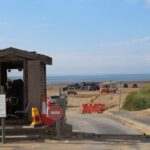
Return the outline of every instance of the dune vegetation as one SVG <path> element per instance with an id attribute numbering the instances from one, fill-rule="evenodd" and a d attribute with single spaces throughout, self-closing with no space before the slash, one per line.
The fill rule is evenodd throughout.
<path id="1" fill-rule="evenodd" d="M 123 105 L 123 109 L 131 111 L 136 111 L 145 109 L 150 108 L 150 86 L 146 86 L 144 87 L 138 91 L 137 92 L 133 92 L 128 94 Z"/>

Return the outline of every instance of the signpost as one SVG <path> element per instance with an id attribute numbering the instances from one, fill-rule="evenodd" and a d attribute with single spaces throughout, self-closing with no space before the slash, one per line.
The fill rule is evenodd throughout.
<path id="1" fill-rule="evenodd" d="M 64 113 L 62 109 L 59 105 L 54 105 L 53 107 L 52 105 L 48 111 L 48 115 L 52 120 L 56 121 L 56 134 L 58 135 L 56 135 L 59 140 L 61 138 L 62 128 L 62 118 L 64 115 Z"/>
<path id="2" fill-rule="evenodd" d="M 5 142 L 5 124 L 6 110 L 6 98 L 4 93 L 3 95 L 4 91 L 4 90 L 2 86 L 0 88 L 0 116 L 1 120 L 2 134 L 2 144 L 6 143 Z"/>
<path id="3" fill-rule="evenodd" d="M 51 119 L 55 121 L 60 120 L 63 116 L 64 113 L 63 112 L 62 108 L 60 106 L 56 105 L 53 106 L 52 105 L 48 111 L 48 115 Z"/>
<path id="4" fill-rule="evenodd" d="M 57 98 L 56 105 L 51 106 L 48 110 L 48 118 L 49 116 L 52 120 L 56 121 L 56 137 L 59 139 L 61 139 L 63 134 L 64 134 L 63 132 L 65 125 L 65 118 L 66 102 L 66 96 L 63 94 L 62 93 L 60 88 L 59 92 L 60 96 L 58 100 Z"/>
<path id="5" fill-rule="evenodd" d="M 119 82 L 119 112 L 120 114 L 121 106 L 121 82 Z"/>
<path id="6" fill-rule="evenodd" d="M 56 135 L 57 139 L 61 139 L 64 135 L 65 137 L 66 131 L 65 133 L 66 129 L 66 120 L 65 115 L 66 117 L 65 113 L 67 106 L 67 96 L 66 94 L 62 92 L 61 87 L 59 90 L 59 97 L 56 101 L 56 104 L 49 107 L 48 108 L 47 114 L 49 118 L 50 118 L 56 122 Z"/>

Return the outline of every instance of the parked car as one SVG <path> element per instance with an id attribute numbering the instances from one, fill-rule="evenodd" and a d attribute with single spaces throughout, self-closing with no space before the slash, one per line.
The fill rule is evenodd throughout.
<path id="1" fill-rule="evenodd" d="M 67 93 L 68 95 L 71 94 L 77 95 L 77 91 L 75 87 L 68 87 Z"/>
<path id="2" fill-rule="evenodd" d="M 128 88 L 128 84 L 126 82 L 123 86 L 123 88 Z"/>
<path id="3" fill-rule="evenodd" d="M 53 104 L 56 104 L 57 100 L 61 97 L 57 96 L 52 96 L 47 99 Z"/>
<path id="4" fill-rule="evenodd" d="M 82 91 L 87 90 L 88 90 L 88 87 L 86 86 L 82 86 L 81 85 L 80 90 L 84 90 Z"/>
<path id="5" fill-rule="evenodd" d="M 116 83 L 112 82 L 107 82 L 103 83 L 100 89 L 100 93 L 113 93 L 111 92 L 115 93 L 116 93 L 116 92 L 118 89 Z"/>
<path id="6" fill-rule="evenodd" d="M 133 88 L 137 88 L 138 87 L 137 84 L 133 84 L 132 87 Z"/>
<path id="7" fill-rule="evenodd" d="M 100 90 L 100 87 L 99 86 L 95 86 L 95 90 Z"/>
<path id="8" fill-rule="evenodd" d="M 66 93 L 64 93 L 60 96 L 57 95 L 51 96 L 47 99 L 52 103 L 50 104 L 54 104 L 54 105 L 58 102 L 62 100 L 65 100 L 67 106 L 68 101 L 68 97 L 67 97 Z"/>
<path id="9" fill-rule="evenodd" d="M 68 86 L 64 87 L 63 86 L 63 91 L 67 91 L 68 90 Z"/>

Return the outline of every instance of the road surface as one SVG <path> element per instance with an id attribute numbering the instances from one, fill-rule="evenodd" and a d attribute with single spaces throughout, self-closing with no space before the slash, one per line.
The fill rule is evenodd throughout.
<path id="1" fill-rule="evenodd" d="M 135 113 L 125 112 L 121 112 L 118 114 L 117 112 L 116 115 L 120 115 L 127 118 L 134 120 L 140 123 L 142 123 L 146 125 L 150 126 L 150 116 L 146 116 L 134 114 Z"/>
<path id="2" fill-rule="evenodd" d="M 115 135 L 139 135 L 144 134 L 129 128 L 124 125 L 119 120 L 114 117 L 107 114 L 76 114 L 72 115 L 68 114 L 67 117 L 67 122 L 73 126 L 73 130 L 86 133 L 104 134 Z"/>

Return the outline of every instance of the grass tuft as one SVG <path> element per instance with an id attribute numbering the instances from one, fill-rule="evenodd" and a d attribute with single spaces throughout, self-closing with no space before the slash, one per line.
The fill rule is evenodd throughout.
<path id="1" fill-rule="evenodd" d="M 131 111 L 136 111 L 145 109 L 150 108 L 150 86 L 145 86 L 147 87 L 144 87 L 140 90 L 137 92 L 133 92 L 129 94 L 128 95 L 125 100 L 125 101 L 123 105 L 123 109 Z"/>

